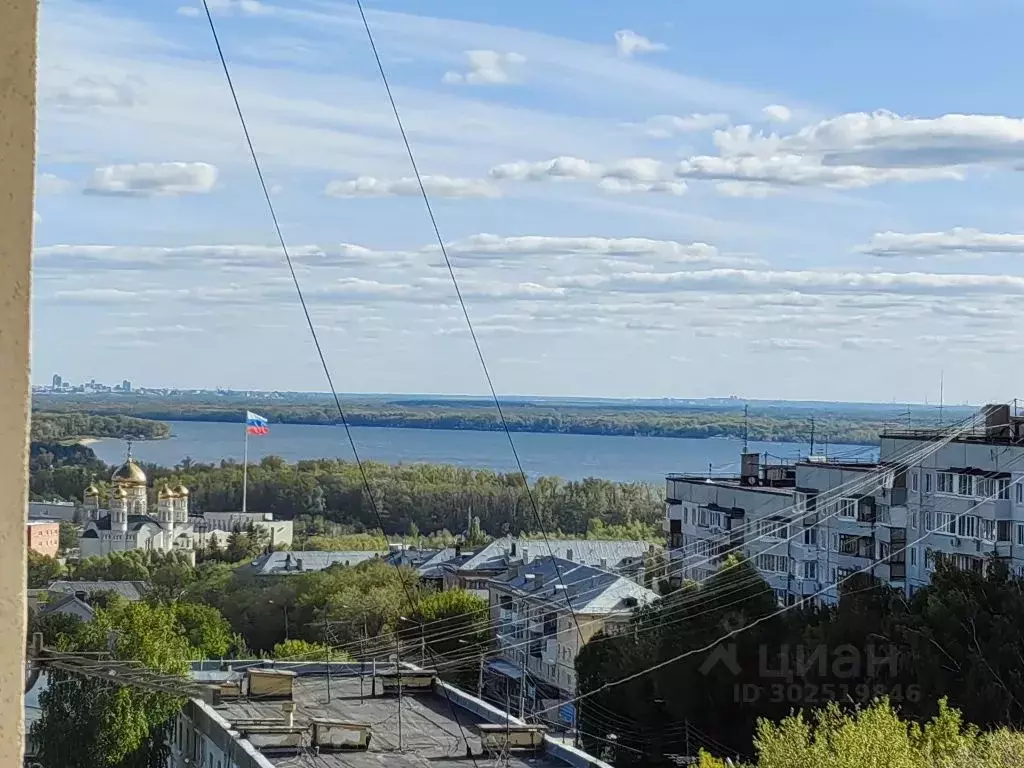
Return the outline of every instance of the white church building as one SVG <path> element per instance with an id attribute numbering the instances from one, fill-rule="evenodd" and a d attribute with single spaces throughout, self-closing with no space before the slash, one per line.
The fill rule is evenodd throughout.
<path id="1" fill-rule="evenodd" d="M 129 454 L 127 460 L 113 474 L 108 510 L 100 509 L 100 491 L 92 484 L 85 490 L 84 503 L 88 517 L 79 541 L 80 558 L 131 550 L 152 550 L 161 552 L 180 551 L 187 553 L 194 559 L 193 542 L 195 533 L 188 514 L 189 492 L 183 485 L 172 489 L 166 486 L 158 492 L 156 517 L 150 514 L 147 491 L 147 476 Z"/>

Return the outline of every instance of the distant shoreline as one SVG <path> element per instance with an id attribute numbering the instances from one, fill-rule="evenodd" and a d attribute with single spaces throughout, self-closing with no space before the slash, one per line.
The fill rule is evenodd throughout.
<path id="1" fill-rule="evenodd" d="M 500 419 L 492 404 L 484 401 L 403 401 L 352 401 L 345 403 L 345 419 L 349 426 L 483 432 L 502 432 L 506 427 L 516 433 L 683 438 L 687 439 L 722 438 L 774 443 L 827 443 L 835 445 L 878 446 L 880 433 L 893 427 L 937 426 L 938 413 L 926 407 L 914 413 L 895 413 L 891 407 L 866 408 L 839 404 L 831 411 L 812 410 L 802 406 L 738 407 L 734 403 L 685 407 L 582 405 L 553 405 L 538 403 L 504 403 Z M 228 397 L 121 397 L 115 398 L 36 395 L 35 407 L 54 416 L 95 417 L 117 420 L 132 419 L 149 421 L 151 429 L 124 424 L 124 432 L 150 432 L 163 438 L 167 421 L 241 423 L 246 410 L 254 410 L 275 424 L 339 425 L 339 415 L 333 402 L 262 400 Z"/>

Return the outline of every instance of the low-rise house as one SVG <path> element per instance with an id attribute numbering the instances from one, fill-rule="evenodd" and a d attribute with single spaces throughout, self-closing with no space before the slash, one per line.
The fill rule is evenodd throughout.
<path id="1" fill-rule="evenodd" d="M 75 617 L 86 622 L 91 621 L 95 616 L 95 610 L 86 602 L 87 594 L 82 591 L 72 594 L 67 594 L 56 600 L 40 605 L 37 616 L 42 617 L 55 614 Z"/>
<path id="2" fill-rule="evenodd" d="M 255 559 L 248 568 L 250 573 L 259 576 L 287 576 L 310 572 L 321 571 L 336 565 L 357 565 L 363 562 L 383 557 L 383 553 L 371 551 L 277 551 L 267 553 Z"/>
<path id="3" fill-rule="evenodd" d="M 532 559 L 553 556 L 577 563 L 590 565 L 620 574 L 639 582 L 643 579 L 645 556 L 660 549 L 657 545 L 642 541 L 618 540 L 556 539 L 551 538 L 530 540 L 504 537 L 492 542 L 476 552 L 465 554 L 457 549 L 457 555 L 442 567 L 444 589 L 464 588 L 486 598 L 488 591 L 487 581 L 505 575 L 515 564 L 528 564 Z"/>
<path id="4" fill-rule="evenodd" d="M 488 588 L 492 622 L 496 628 L 497 657 L 487 665 L 487 676 L 497 681 L 496 689 L 503 696 L 510 688 L 513 696 L 523 702 L 524 714 L 549 708 L 576 695 L 575 659 L 585 643 L 599 632 L 614 633 L 628 624 L 636 608 L 658 599 L 657 595 L 628 578 L 601 568 L 555 557 L 543 557 L 515 566 L 505 577 L 489 580 Z M 543 714 L 547 720 L 561 720 L 563 725 L 571 725 L 575 716 L 570 707 Z"/>
<path id="5" fill-rule="evenodd" d="M 104 592 L 112 592 L 132 602 L 142 600 L 148 590 L 148 585 L 141 581 L 66 581 L 62 580 L 51 583 L 48 588 L 49 601 L 57 600 L 69 594 L 83 593 L 90 597 L 95 593 Z"/>

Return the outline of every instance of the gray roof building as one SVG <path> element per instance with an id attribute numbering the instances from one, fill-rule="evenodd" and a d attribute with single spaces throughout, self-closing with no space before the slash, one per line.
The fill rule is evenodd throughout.
<path id="1" fill-rule="evenodd" d="M 352 566 L 371 560 L 382 557 L 383 553 L 371 551 L 274 551 L 255 559 L 250 567 L 252 573 L 261 576 L 284 576 L 324 570 L 335 565 L 347 565 Z"/>
<path id="2" fill-rule="evenodd" d="M 629 613 L 632 609 L 658 599 L 658 595 L 629 579 L 596 567 L 558 558 L 543 557 L 516 568 L 507 575 L 493 580 L 492 584 L 495 588 L 524 597 L 536 602 L 549 602 L 554 609 L 570 609 L 576 614 L 588 614 Z"/>
<path id="3" fill-rule="evenodd" d="M 78 595 L 72 593 L 54 601 L 45 604 L 40 607 L 38 613 L 39 617 L 55 614 L 77 617 L 83 621 L 90 621 L 96 616 L 93 608 Z"/>
<path id="4" fill-rule="evenodd" d="M 113 592 L 130 601 L 140 601 L 148 591 L 148 585 L 141 581 L 55 581 L 49 585 L 48 590 L 51 596 L 58 597 L 68 594 L 73 595 L 79 592 L 83 592 L 89 595 L 99 592 Z"/>

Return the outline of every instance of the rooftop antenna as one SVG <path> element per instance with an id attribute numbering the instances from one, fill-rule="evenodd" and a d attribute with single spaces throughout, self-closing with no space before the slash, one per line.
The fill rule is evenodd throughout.
<path id="1" fill-rule="evenodd" d="M 939 424 L 941 428 L 942 423 L 944 399 L 944 368 L 940 372 L 940 386 L 939 409 Z"/>

